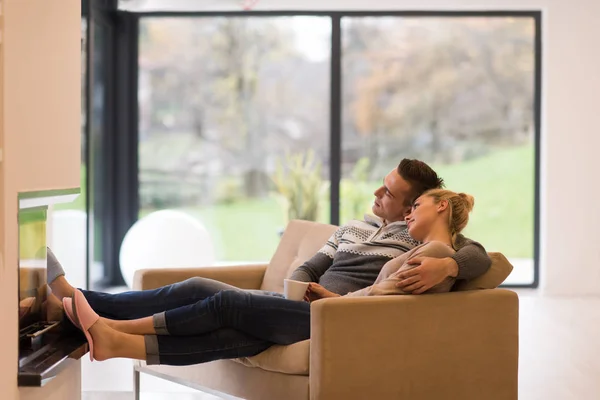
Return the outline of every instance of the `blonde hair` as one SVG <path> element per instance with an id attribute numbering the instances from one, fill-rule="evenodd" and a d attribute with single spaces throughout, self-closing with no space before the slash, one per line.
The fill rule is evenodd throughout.
<path id="1" fill-rule="evenodd" d="M 449 203 L 448 224 L 451 234 L 453 247 L 455 247 L 455 241 L 457 236 L 466 226 L 469 220 L 469 214 L 472 210 L 474 205 L 474 197 L 468 194 L 462 193 L 458 193 L 444 189 L 432 189 L 425 192 L 422 196 L 432 197 L 436 204 L 445 199 Z"/>

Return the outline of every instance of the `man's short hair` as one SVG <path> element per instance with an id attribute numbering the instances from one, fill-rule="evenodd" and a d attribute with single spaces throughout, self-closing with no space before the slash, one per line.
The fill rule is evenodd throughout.
<path id="1" fill-rule="evenodd" d="M 431 189 L 439 189 L 444 187 L 444 182 L 442 178 L 438 176 L 436 172 L 424 162 L 414 159 L 408 159 L 404 158 L 398 166 L 397 171 L 401 177 L 412 186 L 411 198 L 406 200 L 411 203 L 424 192 Z"/>

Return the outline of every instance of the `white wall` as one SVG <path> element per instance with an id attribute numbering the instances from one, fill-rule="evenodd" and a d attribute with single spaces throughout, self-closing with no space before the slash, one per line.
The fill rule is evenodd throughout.
<path id="1" fill-rule="evenodd" d="M 11 400 L 20 398 L 17 383 L 18 334 L 18 257 L 17 194 L 23 191 L 78 188 L 80 172 L 80 101 L 81 59 L 80 0 L 62 0 L 54 2 L 45 0 L 2 0 L 0 60 L 0 148 L 4 151 L 0 165 L 0 275 L 0 400 Z M 44 389 L 23 389 L 23 398 L 50 398 L 48 392 L 54 390 L 51 398 L 79 399 L 80 373 L 68 372 Z"/>
<path id="2" fill-rule="evenodd" d="M 600 86 L 600 0 L 339 0 L 260 0 L 254 9 L 259 10 L 541 10 L 543 14 L 543 90 L 541 213 L 542 228 L 541 239 L 541 287 L 545 295 L 600 295 L 600 235 L 596 231 L 600 224 L 600 212 L 595 206 L 595 199 L 600 196 L 597 174 L 600 169 L 600 125 L 598 121 Z M 147 10 L 154 8 L 169 9 L 198 9 L 199 5 L 205 10 L 241 10 L 241 0 L 200 1 L 194 0 L 147 0 L 139 3 Z"/>

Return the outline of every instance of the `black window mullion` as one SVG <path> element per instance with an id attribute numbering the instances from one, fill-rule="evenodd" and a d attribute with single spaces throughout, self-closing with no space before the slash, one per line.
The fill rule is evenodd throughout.
<path id="1" fill-rule="evenodd" d="M 114 98 L 113 109 L 114 125 L 112 154 L 107 155 L 107 162 L 111 162 L 116 167 L 112 169 L 113 174 L 109 178 L 114 206 L 111 215 L 112 220 L 109 234 L 111 238 L 112 245 L 105 254 L 104 263 L 110 277 L 109 281 L 112 286 L 125 284 L 120 270 L 119 253 L 121 244 L 129 228 L 137 221 L 139 208 L 138 194 L 139 190 L 138 177 L 138 27 L 138 19 L 134 14 L 118 12 L 115 17 L 117 33 L 114 38 L 113 77 L 112 81 Z"/>
<path id="2" fill-rule="evenodd" d="M 534 142 L 535 160 L 534 166 L 535 172 L 534 183 L 535 181 L 534 202 L 534 277 L 532 285 L 524 285 L 528 287 L 538 288 L 540 276 L 539 265 L 540 241 L 540 194 L 541 164 L 540 158 L 541 156 L 541 129 L 542 99 L 541 95 L 542 81 L 542 29 L 541 14 L 537 13 L 534 17 L 535 21 L 535 42 L 534 49 L 535 53 L 534 76 L 534 110 L 535 138 Z"/>
<path id="3" fill-rule="evenodd" d="M 105 68 L 103 78 L 105 91 L 103 99 L 104 109 L 101 145 L 99 153 L 93 156 L 98 159 L 94 164 L 102 170 L 99 178 L 96 182 L 95 203 L 94 213 L 101 219 L 100 227 L 101 241 L 101 259 L 104 265 L 103 278 L 94 286 L 101 287 L 119 286 L 125 284 L 120 270 L 119 255 L 121 243 L 128 230 L 138 220 L 138 105 L 137 101 L 138 87 L 138 18 L 135 14 L 102 9 L 97 18 L 105 25 L 102 58 Z"/>
<path id="4" fill-rule="evenodd" d="M 331 224 L 339 225 L 340 221 L 340 190 L 341 168 L 341 93 L 342 88 L 341 47 L 341 14 L 334 14 L 332 17 L 331 51 L 330 100 L 330 187 L 330 218 Z"/>
<path id="5" fill-rule="evenodd" d="M 85 281 L 86 289 L 90 289 L 90 267 L 93 261 L 92 257 L 93 249 L 91 246 L 93 243 L 93 210 L 91 193 L 92 189 L 90 183 L 92 180 L 92 159 L 93 155 L 91 142 L 92 116 L 91 92 L 94 73 L 93 68 L 92 57 L 94 49 L 93 43 L 94 37 L 94 27 L 89 10 L 89 5 L 88 1 L 82 1 L 82 17 L 86 22 L 87 27 L 86 32 L 85 52 L 86 56 L 85 63 L 85 69 L 86 73 L 84 77 L 85 115 L 84 140 L 84 149 L 83 153 L 85 168 L 85 193 L 81 194 L 85 196 L 86 228 L 87 240 L 85 265 L 86 273 Z"/>

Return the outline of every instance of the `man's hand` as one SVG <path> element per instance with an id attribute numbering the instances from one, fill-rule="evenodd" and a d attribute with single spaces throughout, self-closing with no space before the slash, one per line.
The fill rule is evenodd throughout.
<path id="1" fill-rule="evenodd" d="M 312 282 L 309 285 L 304 297 L 304 300 L 310 302 L 320 299 L 330 297 L 340 297 L 340 295 L 329 291 L 322 286 L 316 283 Z"/>
<path id="2" fill-rule="evenodd" d="M 456 277 L 458 274 L 458 266 L 452 258 L 415 257 L 407 261 L 407 264 L 418 266 L 397 275 L 400 281 L 395 285 L 406 292 L 414 294 L 421 294 L 444 281 L 448 277 Z"/>

